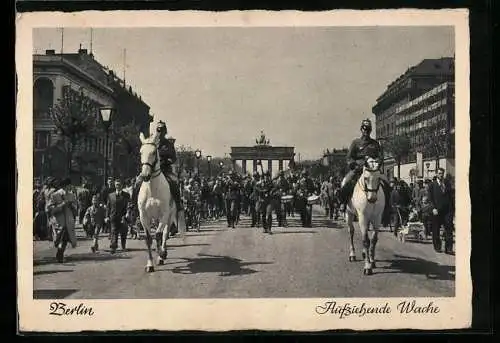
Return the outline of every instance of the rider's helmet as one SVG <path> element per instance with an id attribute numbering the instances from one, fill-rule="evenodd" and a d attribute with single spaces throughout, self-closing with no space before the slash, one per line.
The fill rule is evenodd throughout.
<path id="1" fill-rule="evenodd" d="M 164 135 L 165 133 L 166 135 L 167 131 L 166 123 L 160 120 L 157 124 L 156 128 L 157 132 L 158 132 Z"/>
<path id="2" fill-rule="evenodd" d="M 363 130 L 367 130 L 369 132 L 373 131 L 372 130 L 372 124 L 370 120 L 369 119 L 365 119 L 361 122 L 361 126 L 360 129 Z"/>

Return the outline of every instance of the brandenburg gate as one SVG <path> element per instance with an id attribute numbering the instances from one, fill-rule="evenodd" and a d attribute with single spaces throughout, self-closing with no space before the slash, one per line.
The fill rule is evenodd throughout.
<path id="1" fill-rule="evenodd" d="M 290 162 L 294 160 L 295 153 L 294 152 L 294 147 L 280 146 L 271 146 L 268 138 L 267 140 L 262 130 L 261 135 L 259 139 L 256 139 L 256 145 L 249 147 L 240 146 L 238 147 L 231 147 L 231 151 L 230 155 L 232 160 L 233 170 L 236 170 L 236 162 L 241 159 L 242 163 L 242 170 L 245 175 L 247 172 L 247 161 L 252 161 L 253 165 L 253 173 L 257 172 L 259 163 L 263 163 L 264 159 L 268 161 L 268 166 L 267 170 L 272 174 L 272 162 L 276 160 L 278 161 L 278 167 L 279 171 L 283 171 L 283 162 L 286 161 Z"/>

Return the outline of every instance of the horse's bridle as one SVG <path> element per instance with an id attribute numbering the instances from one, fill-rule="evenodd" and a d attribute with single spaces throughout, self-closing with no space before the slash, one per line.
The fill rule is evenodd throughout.
<path id="1" fill-rule="evenodd" d="M 152 143 L 144 143 L 144 145 L 153 145 L 155 148 L 155 159 L 153 163 L 146 162 L 142 163 L 141 162 L 141 166 L 146 165 L 150 167 L 152 171 L 151 174 L 150 179 L 154 178 L 160 175 L 161 173 L 161 168 L 155 169 L 157 165 L 159 160 L 158 158 L 158 154 L 157 150 L 158 148 L 156 144 Z"/>
<path id="2" fill-rule="evenodd" d="M 379 190 L 381 185 L 380 179 L 378 180 L 377 187 L 374 189 L 367 188 L 366 182 L 362 181 L 362 176 L 361 176 L 358 182 L 363 190 L 365 194 L 372 193 L 378 193 Z M 379 169 L 373 169 L 365 168 L 367 171 L 374 172 L 378 170 Z"/>

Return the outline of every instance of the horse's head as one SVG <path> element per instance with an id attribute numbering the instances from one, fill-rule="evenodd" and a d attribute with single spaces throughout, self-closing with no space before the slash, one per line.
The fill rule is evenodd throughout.
<path id="1" fill-rule="evenodd" d="M 145 182 L 150 180 L 153 173 L 159 170 L 159 157 L 158 153 L 159 137 L 156 133 L 146 138 L 142 132 L 141 132 L 139 136 L 142 145 L 140 149 L 141 163 L 141 176 Z"/>
<path id="2" fill-rule="evenodd" d="M 363 172 L 360 179 L 363 184 L 363 190 L 366 194 L 368 202 L 373 203 L 377 201 L 377 194 L 381 184 L 380 179 L 380 163 L 377 159 L 371 158 L 367 158 L 364 165 Z"/>

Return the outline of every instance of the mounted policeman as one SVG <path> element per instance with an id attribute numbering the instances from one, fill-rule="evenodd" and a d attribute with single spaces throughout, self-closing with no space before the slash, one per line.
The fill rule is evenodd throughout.
<path id="1" fill-rule="evenodd" d="M 383 159 L 381 148 L 379 143 L 370 136 L 372 131 L 372 122 L 368 119 L 364 119 L 361 123 L 361 137 L 353 140 L 349 149 L 347 156 L 347 161 L 350 171 L 347 173 L 342 182 L 339 197 L 340 195 L 340 201 L 344 208 L 347 204 L 352 194 L 355 185 L 361 175 L 366 158 L 369 157 L 377 159 Z M 385 195 L 386 202 L 383 215 L 382 222 L 385 227 L 389 224 L 390 216 L 389 200 L 390 198 L 390 187 L 387 180 L 383 174 L 381 174 L 383 180 L 382 185 Z"/>
<path id="2" fill-rule="evenodd" d="M 170 189 L 179 213 L 183 209 L 180 195 L 180 190 L 177 178 L 172 169 L 172 165 L 176 162 L 177 158 L 175 148 L 173 143 L 166 138 L 167 130 L 166 123 L 160 120 L 156 126 L 156 130 L 159 136 L 159 143 L 158 150 L 160 167 L 161 171 L 167 180 L 169 184 Z M 135 186 L 139 188 L 143 180 L 140 175 L 139 175 Z"/>

